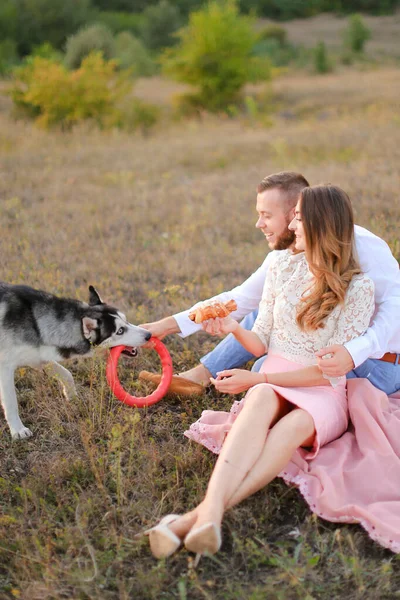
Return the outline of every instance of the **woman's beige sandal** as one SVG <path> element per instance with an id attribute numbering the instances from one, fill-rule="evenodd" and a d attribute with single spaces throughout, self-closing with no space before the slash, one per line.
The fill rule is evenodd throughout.
<path id="1" fill-rule="evenodd" d="M 184 543 L 186 549 L 199 555 L 201 555 L 207 552 L 214 555 L 220 549 L 222 541 L 221 532 L 220 528 L 214 523 L 210 522 L 196 528 L 192 528 L 185 538 Z"/>
<path id="2" fill-rule="evenodd" d="M 168 557 L 178 550 L 182 543 L 182 540 L 167 526 L 177 520 L 181 515 L 169 514 L 164 517 L 157 525 L 145 531 L 144 534 L 148 536 L 151 551 L 154 557 L 159 559 Z"/>

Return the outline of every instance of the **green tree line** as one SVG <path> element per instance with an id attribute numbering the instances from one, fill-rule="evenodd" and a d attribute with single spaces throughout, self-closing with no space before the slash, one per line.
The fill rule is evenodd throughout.
<path id="1" fill-rule="evenodd" d="M 176 29 L 176 8 L 163 0 L 157 5 L 147 7 L 142 13 L 148 17 L 147 24 L 142 31 L 147 36 L 148 49 L 129 30 L 113 34 L 104 24 L 98 23 L 85 26 L 67 39 L 65 53 L 56 50 L 47 42 L 39 46 L 17 66 L 11 69 L 13 83 L 10 93 L 18 110 L 44 127 L 56 125 L 67 128 L 83 120 L 90 120 L 102 128 L 121 127 L 131 130 L 139 128 L 147 131 L 158 119 L 159 110 L 129 97 L 133 81 L 132 77 L 152 75 L 155 64 L 150 53 L 150 41 L 164 46 L 164 50 L 158 53 L 158 62 L 166 76 L 189 85 L 191 89 L 176 99 L 175 105 L 180 115 L 200 114 L 204 111 L 221 112 L 234 116 L 242 112 L 255 119 L 261 112 L 263 101 L 245 95 L 246 83 L 267 82 L 275 74 L 271 66 L 285 59 L 290 61 L 297 53 L 297 49 L 286 42 L 286 30 L 275 22 L 260 29 L 256 27 L 256 17 L 240 13 L 238 0 L 210 0 L 204 7 L 190 13 L 187 23 L 177 30 L 173 45 L 164 26 L 169 23 Z M 359 14 L 351 15 L 344 35 L 344 46 L 349 61 L 361 56 L 370 32 Z M 333 67 L 333 62 L 327 52 L 324 42 L 320 41 L 314 49 L 314 69 L 320 73 L 328 73 Z"/>
<path id="2" fill-rule="evenodd" d="M 256 12 L 257 15 L 281 20 L 306 17 L 325 11 L 332 11 L 344 13 L 364 12 L 374 14 L 384 14 L 392 12 L 399 4 L 399 0 L 240 0 L 239 5 L 244 12 Z M 134 12 L 140 12 L 150 5 L 157 4 L 157 0 L 93 0 L 94 4 L 103 10 L 108 10 Z M 194 10 L 199 8 L 208 3 L 203 0 L 173 0 L 172 4 L 178 8 L 182 14 L 187 15 Z"/>
<path id="3" fill-rule="evenodd" d="M 103 23 L 115 34 L 125 30 L 140 38 L 150 50 L 156 50 L 173 44 L 172 34 L 188 21 L 189 14 L 206 5 L 205 0 L 37 0 L 0 0 L 0 45 L 7 40 L 9 50 L 12 41 L 17 57 L 30 54 L 33 48 L 46 42 L 51 44 L 55 49 L 64 50 L 67 39 L 81 28 L 94 23 Z M 393 13 L 400 5 L 400 0 L 239 0 L 238 5 L 241 12 L 282 21 L 295 18 L 305 18 L 324 11 L 333 11 L 339 13 L 350 13 L 361 12 L 375 14 Z"/>

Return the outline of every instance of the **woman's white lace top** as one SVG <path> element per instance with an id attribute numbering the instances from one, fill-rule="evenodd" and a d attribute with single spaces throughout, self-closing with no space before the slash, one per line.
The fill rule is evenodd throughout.
<path id="1" fill-rule="evenodd" d="M 369 325 L 375 309 L 374 294 L 374 285 L 371 279 L 363 274 L 354 276 L 347 289 L 344 305 L 337 305 L 326 319 L 324 327 L 313 331 L 302 331 L 296 323 L 297 307 L 300 300 L 312 284 L 313 276 L 309 269 L 304 253 L 294 254 L 289 250 L 277 252 L 270 265 L 265 282 L 258 316 L 252 328 L 265 345 L 268 352 L 279 355 L 291 361 L 306 365 L 317 364 L 315 353 L 322 348 L 334 344 L 341 345 L 363 334 Z"/>

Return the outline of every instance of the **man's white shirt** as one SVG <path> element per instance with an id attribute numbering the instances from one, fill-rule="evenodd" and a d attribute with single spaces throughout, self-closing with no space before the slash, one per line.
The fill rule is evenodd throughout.
<path id="1" fill-rule="evenodd" d="M 393 256 L 386 242 L 366 229 L 355 225 L 355 243 L 361 270 L 373 280 L 375 287 L 375 312 L 370 325 L 365 334 L 345 344 L 354 361 L 356 368 L 368 358 L 380 358 L 387 352 L 400 354 L 400 275 L 399 264 Z M 236 320 L 240 320 L 258 307 L 261 300 L 263 288 L 270 260 L 276 251 L 271 251 L 262 264 L 245 282 L 229 291 L 220 294 L 209 299 L 225 302 L 231 299 L 235 300 L 238 308 L 232 315 Z M 181 337 L 186 337 L 201 329 L 201 325 L 193 323 L 188 316 L 193 308 L 174 315 L 181 332 Z"/>

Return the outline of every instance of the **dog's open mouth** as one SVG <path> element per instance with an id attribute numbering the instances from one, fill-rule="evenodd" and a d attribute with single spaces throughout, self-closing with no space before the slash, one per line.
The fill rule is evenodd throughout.
<path id="1" fill-rule="evenodd" d="M 135 347 L 126 347 L 122 352 L 122 354 L 131 358 L 133 358 L 137 356 L 138 352 L 137 348 Z"/>

